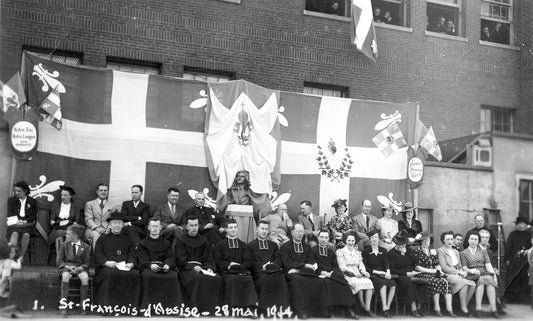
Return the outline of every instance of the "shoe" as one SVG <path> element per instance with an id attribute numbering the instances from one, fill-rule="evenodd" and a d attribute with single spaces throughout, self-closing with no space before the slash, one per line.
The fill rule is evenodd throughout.
<path id="1" fill-rule="evenodd" d="M 367 310 L 366 312 L 369 317 L 373 318 L 377 318 L 377 315 L 372 312 L 371 310 Z"/>
<path id="2" fill-rule="evenodd" d="M 447 312 L 449 316 L 449 317 L 453 318 L 457 318 L 458 316 L 452 311 L 448 310 Z"/>
<path id="3" fill-rule="evenodd" d="M 298 314 L 297 313 L 298 318 L 302 320 L 305 320 L 309 318 L 306 313 L 302 312 Z"/>
<path id="4" fill-rule="evenodd" d="M 418 310 L 415 310 L 411 312 L 411 315 L 416 318 L 420 318 L 422 317 L 419 312 Z"/>
<path id="5" fill-rule="evenodd" d="M 383 313 L 386 318 L 391 318 L 390 310 L 384 310 Z"/>
<path id="6" fill-rule="evenodd" d="M 477 308 L 474 312 L 474 316 L 477 318 L 481 318 L 481 310 L 477 310 Z"/>
<path id="7" fill-rule="evenodd" d="M 463 317 L 470 318 L 468 317 L 472 317 L 471 313 L 468 311 L 464 312 L 466 311 L 460 310 L 459 315 Z"/>
<path id="8" fill-rule="evenodd" d="M 493 311 L 495 312 L 491 312 L 491 315 L 496 319 L 500 319 L 501 317 L 498 313 L 497 311 Z"/>
<path id="9" fill-rule="evenodd" d="M 349 309 L 346 314 L 349 318 L 357 320 L 359 319 L 359 316 L 351 309 Z"/>
<path id="10" fill-rule="evenodd" d="M 443 316 L 440 310 L 435 310 L 435 315 L 438 317 L 443 317 Z"/>

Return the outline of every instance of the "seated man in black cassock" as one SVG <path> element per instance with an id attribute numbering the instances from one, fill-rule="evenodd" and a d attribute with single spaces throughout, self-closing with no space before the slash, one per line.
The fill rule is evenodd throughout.
<path id="1" fill-rule="evenodd" d="M 315 261 L 309 245 L 302 243 L 304 235 L 304 226 L 300 223 L 296 223 L 293 228 L 292 235 L 294 239 L 286 243 L 280 249 L 283 266 L 285 271 L 293 310 L 300 319 L 307 319 L 309 315 L 315 317 L 324 317 L 329 316 L 328 307 L 327 289 L 325 283 L 314 274 L 318 267 Z"/>
<path id="2" fill-rule="evenodd" d="M 200 235 L 205 236 L 210 244 L 213 246 L 217 243 L 223 238 L 223 234 L 226 229 L 222 226 L 223 222 L 223 217 L 218 217 L 213 209 L 205 206 L 206 196 L 202 193 L 197 193 L 195 196 L 195 205 L 185 211 L 182 217 L 186 218 L 190 216 L 194 216 L 198 218 L 199 224 L 199 231 Z"/>
<path id="3" fill-rule="evenodd" d="M 175 269 L 175 259 L 174 252 L 170 241 L 160 237 L 161 229 L 161 221 L 157 218 L 150 218 L 148 226 L 149 235 L 144 239 L 140 241 L 137 247 L 138 264 L 142 272 L 142 279 L 143 287 L 140 308 L 147 308 L 149 304 L 154 305 L 160 303 L 164 307 L 172 308 L 180 305 L 183 301 L 180 287 Z"/>
<path id="4" fill-rule="evenodd" d="M 186 305 L 190 307 L 195 307 L 201 312 L 208 312 L 213 313 L 220 302 L 220 294 L 222 286 L 222 278 L 216 274 L 216 268 L 214 259 L 212 253 L 212 248 L 205 237 L 198 234 L 199 225 L 198 218 L 194 216 L 186 217 L 186 232 L 177 242 L 175 247 L 176 259 L 176 264 L 179 269 L 178 277 L 180 282 L 183 287 Z"/>
<path id="5" fill-rule="evenodd" d="M 215 245 L 214 252 L 214 256 L 217 267 L 224 281 L 223 300 L 222 304 L 226 304 L 230 307 L 239 307 L 243 308 L 248 307 L 255 314 L 256 304 L 258 300 L 253 280 L 250 273 L 251 263 L 250 251 L 246 244 L 237 238 L 238 230 L 238 223 L 233 219 L 227 220 L 227 236 Z"/>
<path id="6" fill-rule="evenodd" d="M 143 187 L 140 185 L 132 185 L 131 192 L 132 200 L 122 202 L 121 212 L 129 221 L 124 228 L 125 232 L 133 243 L 135 245 L 146 236 L 146 226 L 148 222 L 150 210 L 149 204 L 145 203 L 141 200 L 143 193 Z"/>
<path id="7" fill-rule="evenodd" d="M 96 243 L 94 253 L 94 258 L 96 265 L 95 285 L 97 294 L 98 304 L 102 306 L 126 306 L 130 305 L 136 307 L 138 304 L 141 291 L 141 277 L 137 270 L 133 269 L 136 257 L 135 249 L 128 236 L 124 234 L 123 228 L 126 218 L 122 213 L 116 212 L 112 212 L 107 220 L 110 228 L 110 232 L 99 237 Z"/>
<path id="8" fill-rule="evenodd" d="M 280 253 L 277 244 L 272 241 L 268 240 L 269 226 L 270 223 L 264 220 L 260 220 L 257 225 L 257 238 L 248 244 L 251 252 L 252 272 L 259 300 L 258 306 L 264 317 L 273 317 L 266 314 L 267 310 L 272 307 L 276 307 L 277 312 L 290 306 L 290 301 L 288 289 L 282 268 L 282 263 Z"/>
<path id="9" fill-rule="evenodd" d="M 353 310 L 353 306 L 355 303 L 355 297 L 352 295 L 351 288 L 339 268 L 335 252 L 328 248 L 329 238 L 329 230 L 320 230 L 318 236 L 318 246 L 316 246 L 311 249 L 314 259 L 318 265 L 318 269 L 315 272 L 325 283 L 328 290 L 328 305 L 331 317 L 335 317 L 337 314 L 336 308 L 343 309 L 346 317 L 357 319 L 358 317 Z"/>

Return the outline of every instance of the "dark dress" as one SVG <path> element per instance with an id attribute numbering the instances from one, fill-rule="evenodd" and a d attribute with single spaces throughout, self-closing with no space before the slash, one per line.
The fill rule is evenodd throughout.
<path id="1" fill-rule="evenodd" d="M 136 255 L 134 247 L 127 236 L 123 233 L 118 234 L 108 233 L 99 237 L 96 243 L 94 251 L 94 258 L 96 266 L 95 273 L 95 288 L 97 295 L 97 301 L 99 305 L 116 306 L 138 306 L 141 290 L 141 274 L 134 268 L 129 271 L 124 271 L 108 267 L 104 265 L 106 261 L 110 261 L 132 263 L 136 263 Z"/>
<path id="2" fill-rule="evenodd" d="M 200 235 L 205 236 L 210 244 L 213 246 L 223 239 L 223 235 L 219 231 L 220 226 L 224 223 L 222 216 L 217 217 L 215 211 L 211 208 L 205 206 L 201 207 L 195 205 L 185 211 L 182 217 L 183 223 L 184 225 L 186 222 L 186 218 L 190 216 L 197 217 L 199 222 L 199 231 Z M 213 223 L 213 227 L 205 230 L 205 225 L 209 223 Z"/>
<path id="3" fill-rule="evenodd" d="M 251 254 L 252 272 L 258 297 L 258 305 L 262 312 L 274 306 L 279 310 L 284 309 L 290 306 L 290 300 L 288 288 L 282 268 L 282 262 L 279 250 L 277 244 L 269 240 L 261 240 L 261 246 L 258 238 L 248 244 Z M 267 262 L 272 262 L 264 269 L 263 267 Z"/>
<path id="4" fill-rule="evenodd" d="M 61 219 L 59 216 L 61 208 L 61 202 L 56 202 L 51 205 L 50 216 L 50 220 L 55 222 L 51 227 L 52 230 L 48 236 L 48 243 L 53 245 L 57 238 L 61 237 L 65 237 L 67 228 L 79 220 L 79 212 L 77 206 L 71 201 L 70 206 L 69 215 L 67 219 Z M 59 223 L 64 221 L 63 226 Z"/>
<path id="5" fill-rule="evenodd" d="M 340 271 L 335 252 L 331 250 L 326 246 L 317 245 L 311 249 L 314 258 L 319 267 L 315 272 L 318 276 L 322 271 L 333 272 L 330 278 L 321 278 L 322 282 L 324 282 L 326 286 L 328 299 L 328 307 L 338 306 L 347 307 L 351 307 L 355 302 L 355 298 L 352 294 L 351 288 L 350 286 L 344 277 L 343 273 Z"/>
<path id="6" fill-rule="evenodd" d="M 415 238 L 417 234 L 421 233 L 423 231 L 421 222 L 417 220 L 413 219 L 411 224 L 409 224 L 406 220 L 402 220 L 398 221 L 398 229 L 399 231 L 403 230 L 407 233 L 407 237 L 411 238 Z"/>
<path id="7" fill-rule="evenodd" d="M 162 306 L 172 308 L 180 305 L 183 301 L 180 287 L 175 269 L 175 260 L 174 253 L 171 242 L 161 237 L 154 239 L 149 236 L 139 242 L 137 248 L 138 263 L 142 273 L 142 281 L 143 287 L 140 308 L 147 308 L 149 304 L 154 304 L 161 303 Z M 167 264 L 170 268 L 167 273 L 159 272 L 153 272 L 149 267 L 155 262 L 159 262 L 162 264 Z"/>
<path id="8" fill-rule="evenodd" d="M 211 276 L 194 271 L 194 266 L 199 266 L 206 270 L 210 269 L 214 272 L 216 272 L 215 262 L 212 253 L 212 248 L 205 237 L 199 235 L 191 236 L 187 233 L 177 240 L 175 248 L 176 258 L 176 264 L 179 269 L 178 277 L 182 286 L 186 305 L 192 307 L 196 307 L 201 312 L 214 312 L 215 308 L 220 305 L 221 299 L 222 279 L 219 275 Z"/>
<path id="9" fill-rule="evenodd" d="M 311 269 L 304 268 L 305 264 L 314 264 L 315 262 L 310 246 L 302 242 L 301 245 L 303 250 L 299 252 L 299 246 L 292 240 L 282 245 L 280 252 L 285 272 L 291 300 L 291 306 L 294 312 L 298 314 L 302 312 L 314 317 L 323 317 L 328 316 L 328 305 L 327 290 L 325 285 L 314 273 Z M 300 272 L 288 274 L 290 269 L 296 269 Z"/>
<path id="10" fill-rule="evenodd" d="M 376 291 L 380 291 L 381 287 L 385 286 L 389 287 L 396 286 L 396 282 L 391 279 L 387 279 L 372 272 L 375 270 L 386 272 L 387 269 L 389 269 L 389 264 L 388 259 L 387 250 L 381 247 L 378 248 L 378 253 L 372 253 L 372 247 L 368 246 L 362 251 L 363 262 L 365 266 L 368 273 L 370 273 L 370 278 L 373 284 Z"/>
<path id="11" fill-rule="evenodd" d="M 214 250 L 214 255 L 216 266 L 224 281 L 223 300 L 222 304 L 226 304 L 230 307 L 243 307 L 254 306 L 258 300 L 253 279 L 250 272 L 251 266 L 251 260 L 250 251 L 246 244 L 237 238 L 233 239 L 225 238 L 216 244 Z M 233 265 L 230 267 L 231 262 L 239 263 L 239 265 Z"/>
<path id="12" fill-rule="evenodd" d="M 527 283 L 529 279 L 528 274 L 529 264 L 525 250 L 531 248 L 531 231 L 529 230 L 521 231 L 515 230 L 510 233 L 507 241 L 504 260 L 510 262 L 506 274 L 506 290 L 504 294 L 509 303 L 519 303 L 528 302 L 527 298 L 529 297 L 530 288 Z"/>
<path id="13" fill-rule="evenodd" d="M 428 291 L 428 295 L 431 296 L 438 293 L 443 294 L 452 293 L 452 287 L 444 277 L 444 275 L 438 276 L 436 274 L 428 273 L 421 273 L 416 276 L 427 279 L 428 283 L 427 289 Z M 412 258 L 414 262 L 415 266 L 420 266 L 424 268 L 433 269 L 439 264 L 438 257 L 436 253 L 434 255 L 430 253 L 428 256 L 424 251 L 420 248 L 412 252 Z"/>
<path id="14" fill-rule="evenodd" d="M 29 233 L 30 234 L 34 232 L 38 208 L 36 200 L 29 196 L 27 196 L 25 207 L 25 216 L 23 217 L 20 216 L 20 209 L 21 203 L 19 199 L 15 196 L 8 198 L 8 204 L 7 217 L 16 216 L 18 220 L 26 220 L 27 223 L 19 225 L 19 224 L 8 226 L 7 225 L 6 236 L 8 240 L 13 232 L 17 232 L 21 235 L 25 233 Z"/>
<path id="15" fill-rule="evenodd" d="M 393 249 L 388 252 L 388 258 L 391 274 L 395 274 L 399 276 L 395 280 L 397 284 L 397 296 L 401 305 L 410 305 L 414 301 L 420 302 L 420 293 L 419 289 L 423 287 L 424 285 L 417 284 L 411 281 L 411 278 L 407 276 L 407 273 L 414 271 L 415 264 L 409 255 L 403 254 L 396 249 Z"/>

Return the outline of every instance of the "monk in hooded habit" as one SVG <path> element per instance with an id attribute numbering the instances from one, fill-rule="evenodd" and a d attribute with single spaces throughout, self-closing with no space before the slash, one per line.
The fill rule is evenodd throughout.
<path id="1" fill-rule="evenodd" d="M 227 236 L 216 244 L 214 250 L 214 256 L 218 271 L 220 272 L 224 282 L 223 298 L 224 298 L 223 304 L 227 304 L 230 307 L 251 308 L 251 311 L 255 312 L 258 299 L 256 294 L 254 282 L 251 276 L 251 261 L 250 250 L 246 244 L 237 238 L 238 230 L 238 223 L 233 218 L 227 221 Z"/>
<path id="2" fill-rule="evenodd" d="M 300 223 L 295 223 L 292 233 L 293 239 L 283 245 L 280 250 L 284 269 L 289 289 L 291 305 L 299 319 L 306 319 L 310 316 L 315 317 L 325 317 L 329 316 L 327 291 L 326 284 L 314 273 L 318 270 L 318 265 L 315 260 L 310 246 L 302 242 L 304 235 L 304 226 Z"/>
<path id="3" fill-rule="evenodd" d="M 163 307 L 172 308 L 180 306 L 183 301 L 180 287 L 175 269 L 175 257 L 171 242 L 161 237 L 161 223 L 159 219 L 154 217 L 149 220 L 148 227 L 148 235 L 138 243 L 137 249 L 138 263 L 142 273 L 142 280 L 143 286 L 140 308 L 147 308 L 150 303 L 152 305 L 160 303 Z"/>
<path id="4" fill-rule="evenodd" d="M 136 255 L 134 246 L 130 239 L 123 229 L 124 223 L 127 219 L 124 214 L 114 211 L 107 220 L 110 228 L 110 232 L 99 237 L 95 246 L 94 257 L 96 265 L 95 285 L 97 290 L 98 305 L 107 306 L 126 306 L 131 305 L 136 307 L 138 305 L 141 289 L 141 277 L 134 265 L 136 261 Z"/>
<path id="5" fill-rule="evenodd" d="M 177 242 L 175 247 L 176 259 L 176 264 L 179 269 L 178 277 L 182 286 L 186 305 L 191 307 L 195 307 L 201 312 L 208 312 L 212 314 L 221 301 L 222 278 L 216 272 L 216 267 L 212 252 L 212 247 L 206 238 L 198 233 L 199 229 L 199 221 L 197 216 L 189 216 L 185 218 L 186 226 L 186 232 Z"/>
<path id="6" fill-rule="evenodd" d="M 257 225 L 257 238 L 248 244 L 251 252 L 252 274 L 254 279 L 259 301 L 258 304 L 260 312 L 265 317 L 270 317 L 265 313 L 269 308 L 276 307 L 277 312 L 290 306 L 290 299 L 288 289 L 282 267 L 282 262 L 280 252 L 277 244 L 268 239 L 269 229 L 269 222 L 260 219 Z"/>

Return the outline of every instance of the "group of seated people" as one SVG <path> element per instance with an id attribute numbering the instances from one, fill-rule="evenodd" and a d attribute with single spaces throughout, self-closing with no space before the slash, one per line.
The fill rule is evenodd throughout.
<path id="1" fill-rule="evenodd" d="M 300 318 L 342 316 L 357 318 L 360 313 L 376 318 L 370 304 L 375 291 L 379 296 L 384 317 L 391 317 L 390 309 L 396 295 L 399 304 L 409 306 L 414 317 L 422 317 L 421 304 L 432 296 L 435 315 L 442 316 L 439 297 L 444 296 L 447 314 L 454 317 L 451 295 L 459 293 L 460 315 L 471 316 L 468 305 L 475 292 L 475 315 L 480 317 L 482 300 L 485 290 L 488 297 L 492 316 L 499 318 L 496 305 L 497 271 L 493 268 L 488 255 L 493 237 L 489 231 L 477 226 L 465 235 L 466 248 L 459 252 L 454 241 L 459 237 L 451 231 L 442 233 L 440 240 L 444 245 L 437 250 L 431 248 L 431 236 L 422 231 L 422 225 L 416 218 L 416 208 L 409 202 L 404 203 L 400 222 L 391 217 L 395 210 L 390 204 L 381 207 L 382 219 L 370 214 L 372 205 L 369 200 L 362 201 L 362 212 L 350 218 L 346 200 L 340 199 L 334 202 L 335 215 L 329 217 L 313 214 L 311 201 L 302 201 L 297 221 L 290 218 L 285 204 L 281 204 L 276 211 L 260 217 L 257 223 L 257 238 L 247 245 L 237 238 L 239 227 L 235 220 L 221 215 L 205 205 L 205 195 L 199 192 L 195 198 L 195 205 L 181 214 L 176 209 L 180 191 L 174 187 L 168 188 L 167 201 L 151 213 L 147 204 L 141 200 L 143 189 L 140 185 L 132 186 L 132 200 L 123 202 L 121 211 L 114 211 L 107 201 L 108 185 L 99 183 L 96 192 L 98 198 L 85 204 L 85 226 L 76 223 L 71 197 L 75 193 L 73 187 L 61 186 L 61 203 L 53 207 L 51 217 L 53 241 L 57 244 L 57 266 L 60 270 L 62 302 L 68 301 L 69 280 L 76 275 L 81 281 L 80 295 L 82 303 L 87 301 L 89 270 L 92 254 L 96 265 L 94 281 L 97 312 L 109 314 L 121 313 L 121 308 L 128 307 L 139 313 L 161 306 L 165 314 L 179 314 L 181 306 L 212 314 L 220 311 L 220 307 L 238 308 L 244 316 L 268 316 L 274 306 L 279 312 L 288 308 Z M 28 227 L 35 221 L 36 202 L 30 197 L 27 182 L 16 182 L 14 197 L 9 199 L 8 223 L 8 237 L 14 245 L 21 234 L 23 246 Z M 82 304 L 82 313 L 93 311 L 93 306 Z"/>

